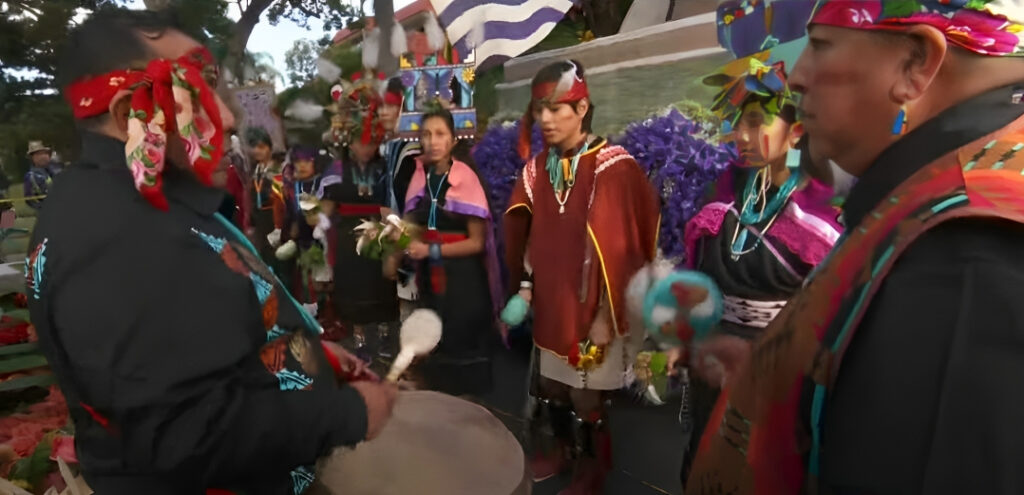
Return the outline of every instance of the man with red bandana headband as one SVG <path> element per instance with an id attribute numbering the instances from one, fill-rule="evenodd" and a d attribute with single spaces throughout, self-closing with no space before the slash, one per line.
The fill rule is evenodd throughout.
<path id="1" fill-rule="evenodd" d="M 514 188 L 505 217 L 506 260 L 512 292 L 520 292 L 511 304 L 527 300 L 534 310 L 535 371 L 530 393 L 537 402 L 531 428 L 534 452 L 533 470 L 536 480 L 555 475 L 566 465 L 567 453 L 577 460 L 573 483 L 564 494 L 602 494 L 605 475 L 610 466 L 610 442 L 603 406 L 608 392 L 624 387 L 635 350 L 632 337 L 643 338 L 643 328 L 628 328 L 623 297 L 630 278 L 655 256 L 660 211 L 658 198 L 643 171 L 625 150 L 591 134 L 593 110 L 581 65 L 573 61 L 561 61 L 543 68 L 532 81 L 532 101 L 524 117 L 520 151 L 525 160 L 529 156 L 530 133 L 535 122 L 544 134 L 545 149 L 528 161 Z M 546 441 L 540 430 L 549 426 L 554 432 L 557 444 Z"/>
<path id="2" fill-rule="evenodd" d="M 286 291 L 240 230 L 217 212 L 225 196 L 215 180 L 226 129 L 233 127 L 233 116 L 214 91 L 218 70 L 207 50 L 155 13 L 116 10 L 96 12 L 69 34 L 57 75 L 82 134 L 82 159 L 57 179 L 34 231 L 26 267 L 29 308 L 42 348 L 53 368 L 74 420 L 76 449 L 86 482 L 99 494 L 192 494 L 217 489 L 257 494 L 304 493 L 313 482 L 315 461 L 337 447 L 375 436 L 390 413 L 396 389 L 367 380 L 339 386 L 339 379 L 364 374 L 358 360 L 338 347 L 319 343 L 319 326 Z"/>
<path id="3" fill-rule="evenodd" d="M 1024 175 L 1024 43 L 1024 4 L 1018 0 L 896 0 L 819 1 L 810 22 L 808 45 L 790 74 L 790 88 L 803 94 L 800 103 L 812 158 L 831 161 L 859 179 L 846 198 L 841 219 L 847 229 L 825 261 L 768 327 L 745 365 L 729 380 L 707 427 L 686 488 L 687 493 L 780 494 L 811 493 L 860 494 L 1000 494 L 1019 493 L 1024 485 L 1024 436 L 1020 427 L 1024 404 L 1014 392 L 1024 387 L 1024 313 L 1018 295 L 1024 283 Z"/>

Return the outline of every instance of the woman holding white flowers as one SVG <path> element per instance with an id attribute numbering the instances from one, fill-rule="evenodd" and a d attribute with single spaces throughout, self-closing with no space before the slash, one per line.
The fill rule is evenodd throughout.
<path id="1" fill-rule="evenodd" d="M 446 110 L 438 109 L 426 113 L 422 119 L 420 141 L 423 149 L 405 196 L 407 219 L 421 227 L 423 234 L 409 245 L 405 254 L 417 263 L 417 278 L 422 305 L 437 311 L 444 324 L 441 342 L 434 353 L 425 360 L 419 368 L 427 387 L 455 395 L 484 392 L 491 387 L 490 343 L 494 340 L 496 302 L 500 302 L 497 259 L 495 255 L 491 215 L 485 189 L 473 167 L 452 157 L 456 142 L 453 116 Z"/>

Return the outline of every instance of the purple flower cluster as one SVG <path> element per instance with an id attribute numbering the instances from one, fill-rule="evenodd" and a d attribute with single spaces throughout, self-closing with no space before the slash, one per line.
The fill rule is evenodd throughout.
<path id="1" fill-rule="evenodd" d="M 500 260 L 504 258 L 504 238 L 502 224 L 503 216 L 516 181 L 525 164 L 517 151 L 520 122 L 503 125 L 497 124 L 491 125 L 473 148 L 472 155 L 479 174 L 489 193 L 489 205 L 491 209 L 497 252 Z M 544 145 L 539 129 L 535 126 L 532 138 L 532 149 L 535 153 Z M 503 262 L 500 267 L 503 287 L 507 278 Z"/>
<path id="2" fill-rule="evenodd" d="M 489 199 L 495 224 L 499 224 L 506 208 L 516 180 L 525 163 L 518 154 L 517 149 L 520 122 L 514 124 L 490 126 L 474 147 L 473 158 L 478 168 L 479 173 L 489 188 L 490 195 Z M 542 149 L 543 143 L 540 131 L 535 127 L 533 132 L 532 149 L 534 153 Z"/>
<path id="3" fill-rule="evenodd" d="M 670 259 L 682 261 L 685 251 L 683 235 L 686 222 L 694 216 L 703 205 L 705 191 L 737 158 L 733 147 L 712 144 L 700 137 L 704 131 L 700 124 L 689 119 L 674 108 L 667 114 L 650 118 L 642 122 L 630 124 L 621 136 L 613 140 L 627 150 L 647 173 L 653 185 L 662 197 L 662 218 L 659 244 L 665 256 Z"/>

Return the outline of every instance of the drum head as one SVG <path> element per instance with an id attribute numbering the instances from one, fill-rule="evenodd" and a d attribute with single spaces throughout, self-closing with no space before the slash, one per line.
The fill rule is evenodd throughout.
<path id="1" fill-rule="evenodd" d="M 393 494 L 448 495 L 513 494 L 524 479 L 525 457 L 521 446 L 505 425 L 484 408 L 467 401 L 435 392 L 413 391 L 400 393 L 391 419 L 377 439 L 359 445 L 354 449 L 338 448 L 321 468 L 320 482 L 333 493 L 339 495 L 389 495 Z"/>

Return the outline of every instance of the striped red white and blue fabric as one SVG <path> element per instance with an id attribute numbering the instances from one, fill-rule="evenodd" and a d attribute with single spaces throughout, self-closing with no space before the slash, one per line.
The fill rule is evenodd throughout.
<path id="1" fill-rule="evenodd" d="M 449 41 L 463 54 L 475 50 L 476 70 L 483 70 L 495 66 L 528 50 L 546 37 L 578 0 L 431 0 L 432 5 L 447 33 Z"/>

